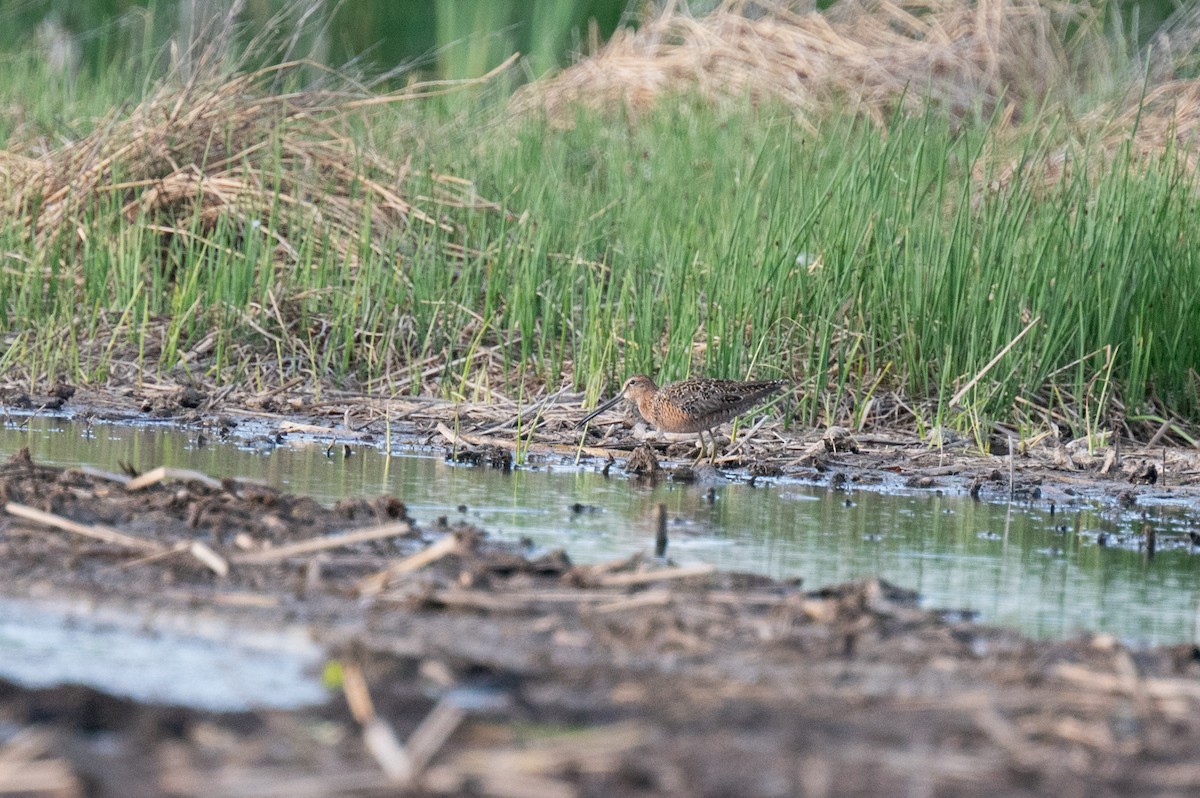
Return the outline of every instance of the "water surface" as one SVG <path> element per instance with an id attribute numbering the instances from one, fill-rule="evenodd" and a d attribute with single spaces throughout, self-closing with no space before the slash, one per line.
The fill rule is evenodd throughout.
<path id="1" fill-rule="evenodd" d="M 196 432 L 160 425 L 83 425 L 59 418 L 14 419 L 0 430 L 0 457 L 27 445 L 38 462 L 63 466 L 89 464 L 114 470 L 123 462 L 143 471 L 162 465 L 193 468 L 215 476 L 255 479 L 329 503 L 348 496 L 397 495 L 419 523 L 443 516 L 468 519 L 493 534 L 566 549 L 577 562 L 613 558 L 652 548 L 658 504 L 665 505 L 670 519 L 668 556 L 682 565 L 701 562 L 783 578 L 800 578 L 813 587 L 874 575 L 919 592 L 926 606 L 977 611 L 983 621 L 1009 625 L 1036 636 L 1067 636 L 1082 630 L 1109 632 L 1137 646 L 1194 640 L 1200 591 L 1197 556 L 1188 545 L 1163 546 L 1148 560 L 1135 544 L 1147 519 L 1163 534 L 1194 528 L 1194 508 L 1161 491 L 1132 511 L 1099 508 L 1084 502 L 1051 510 L 1049 501 L 1015 505 L 975 502 L 965 495 L 832 490 L 788 480 L 728 483 L 713 489 L 669 483 L 643 488 L 628 480 L 557 460 L 511 471 L 454 465 L 435 452 L 385 452 L 362 443 L 328 453 L 321 442 L 251 443 L 245 430 L 228 441 L 199 445 Z"/>

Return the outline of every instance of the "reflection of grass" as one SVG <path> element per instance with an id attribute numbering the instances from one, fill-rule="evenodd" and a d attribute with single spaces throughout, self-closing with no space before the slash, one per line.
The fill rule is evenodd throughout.
<path id="1" fill-rule="evenodd" d="M 95 382 L 169 378 L 241 384 L 258 393 L 302 375 L 313 389 L 343 386 L 383 393 L 437 392 L 466 400 L 575 382 L 594 397 L 638 370 L 669 380 L 691 375 L 790 377 L 802 388 L 794 413 L 800 422 L 972 427 L 983 443 L 995 418 L 1032 433 L 1054 420 L 1077 434 L 1105 429 L 1117 409 L 1138 433 L 1196 413 L 1200 312 L 1194 177 L 1170 145 L 1157 155 L 1122 139 L 1162 120 L 1128 115 L 1114 135 L 1067 147 L 1068 116 L 1050 113 L 1021 130 L 939 114 L 895 114 L 883 125 L 830 108 L 798 125 L 776 99 L 714 105 L 685 91 L 639 111 L 577 111 L 566 124 L 485 107 L 451 118 L 443 108 L 398 97 L 367 101 L 347 83 L 282 96 L 275 71 L 236 75 L 216 71 L 184 83 L 164 81 L 135 107 L 104 97 L 112 112 L 102 122 L 81 122 L 49 140 L 18 129 L 0 153 L 5 215 L 0 234 L 0 367 L 31 382 L 61 376 Z M 63 100 L 58 79 L 31 69 L 15 102 L 47 103 L 59 114 L 91 116 L 101 104 L 90 90 Z"/>

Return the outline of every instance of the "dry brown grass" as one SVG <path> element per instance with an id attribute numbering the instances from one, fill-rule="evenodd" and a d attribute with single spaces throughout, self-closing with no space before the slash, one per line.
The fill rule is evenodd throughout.
<path id="1" fill-rule="evenodd" d="M 1189 172 L 1195 173 L 1197 166 L 1200 146 L 1200 79 L 1186 79 L 1168 81 L 1152 88 L 1143 96 L 1135 95 L 1125 101 L 1120 111 L 1104 129 L 1106 141 L 1114 148 L 1129 139 L 1135 157 L 1146 159 L 1159 157 L 1165 151 L 1174 150 L 1183 161 Z M 1099 112 L 1092 117 L 1097 120 L 1105 118 Z"/>
<path id="2" fill-rule="evenodd" d="M 1173 148 L 1194 173 L 1200 132 L 1200 81 L 1174 78 L 1179 71 L 1195 65 L 1194 44 L 1200 40 L 1200 10 L 1183 10 L 1157 35 L 1147 64 L 1151 81 L 1131 73 L 1123 97 L 1088 110 L 1075 107 L 1086 92 L 1100 93 L 1094 83 L 1099 74 L 1116 81 L 1099 12 L 1086 4 L 1015 0 L 845 0 L 826 12 L 796 11 L 797 2 L 728 0 L 713 12 L 698 18 L 670 3 L 636 30 L 622 29 L 601 49 L 550 80 L 527 86 L 513 98 L 513 109 L 519 113 L 541 110 L 556 123 L 569 124 L 576 106 L 622 110 L 634 117 L 665 96 L 689 92 L 713 102 L 745 99 L 783 103 L 805 125 L 840 107 L 883 125 L 895 111 L 917 114 L 932 110 L 958 120 L 977 114 L 995 119 L 986 157 L 974 165 L 976 181 L 991 191 L 1005 187 L 1018 171 L 1048 186 L 1059 182 L 1078 160 L 1080 143 L 1087 141 L 1089 164 L 1105 165 L 1128 141 L 1136 158 L 1153 158 Z M 1051 108 L 1048 118 L 1061 119 L 1063 109 L 1076 124 L 1063 126 L 1060 134 L 1067 142 L 1041 159 L 1016 160 L 1010 153 L 1027 147 L 1028 126 L 1045 120 L 1026 118 L 1028 109 Z"/>
<path id="3" fill-rule="evenodd" d="M 574 104 L 641 110 L 665 93 L 691 90 L 708 99 L 749 97 L 786 103 L 802 119 L 838 103 L 881 123 L 899 108 L 916 114 L 931 106 L 959 118 L 978 111 L 986 116 L 1001 108 L 1007 118 L 1019 117 L 1021 108 L 1040 102 L 1074 83 L 1064 30 L 1070 22 L 1076 47 L 1086 38 L 1102 47 L 1102 36 L 1095 12 L 1081 4 L 1048 3 L 1037 0 L 897 0 L 893 2 L 846 1 L 823 13 L 792 11 L 789 3 L 730 0 L 703 18 L 676 10 L 674 2 L 635 31 L 620 30 L 605 47 L 552 80 L 527 87 L 514 101 L 517 110 L 544 109 L 553 119 L 568 120 Z"/>
<path id="4" fill-rule="evenodd" d="M 973 176 L 981 191 L 1003 191 L 1019 176 L 1025 185 L 1050 190 L 1057 185 L 1080 176 L 1080 169 L 1086 169 L 1089 179 L 1128 154 L 1136 163 L 1149 163 L 1169 155 L 1185 174 L 1195 175 L 1200 164 L 1200 79 L 1168 81 L 1142 92 L 1132 90 L 1121 100 L 1105 104 L 1082 116 L 1068 133 L 1070 140 L 1039 158 L 1014 157 L 1009 153 L 1020 148 L 1026 129 L 996 130 L 989 141 L 987 152 L 973 167 Z"/>
<path id="5" fill-rule="evenodd" d="M 469 180 L 433 174 L 434 194 L 413 200 L 406 184 L 411 160 L 383 157 L 347 132 L 354 115 L 366 106 L 412 102 L 447 90 L 443 84 L 415 84 L 401 92 L 375 96 L 344 86 L 281 93 L 278 86 L 290 73 L 321 68 L 301 60 L 246 73 L 230 72 L 215 53 L 196 60 L 187 80 L 168 78 L 134 108 L 118 108 L 87 135 L 51 146 L 40 140 L 12 141 L 0 153 L 0 184 L 9 188 L 0 202 L 1 211 L 24 222 L 41 245 L 85 240 L 98 221 L 96 209 L 119 207 L 124 222 L 143 221 L 165 238 L 210 232 L 221 220 L 239 230 L 257 227 L 273 238 L 277 265 L 296 263 L 302 240 L 327 246 L 339 260 L 353 267 L 360 253 L 364 218 L 369 208 L 371 250 L 381 255 L 413 228 L 437 226 L 449 233 L 457 232 L 442 213 L 447 206 L 496 207 L 478 197 Z"/>

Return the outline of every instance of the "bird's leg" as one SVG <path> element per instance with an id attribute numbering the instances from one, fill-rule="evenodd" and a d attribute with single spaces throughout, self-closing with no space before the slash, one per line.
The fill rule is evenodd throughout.
<path id="1" fill-rule="evenodd" d="M 709 434 L 709 441 L 705 442 L 704 431 L 698 432 L 700 444 L 700 454 L 693 465 L 697 464 L 707 456 L 709 463 L 715 464 L 716 450 L 715 434 L 712 430 L 708 430 Z"/>
<path id="2" fill-rule="evenodd" d="M 699 449 L 697 457 L 693 463 L 693 467 L 699 465 L 707 453 L 707 447 L 704 438 L 703 431 L 698 431 L 698 441 Z"/>

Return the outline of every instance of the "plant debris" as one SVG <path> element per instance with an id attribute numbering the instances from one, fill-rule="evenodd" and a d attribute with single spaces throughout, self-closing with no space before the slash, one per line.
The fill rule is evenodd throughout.
<path id="1" fill-rule="evenodd" d="M 331 509 L 253 484 L 164 475 L 133 490 L 106 475 L 39 466 L 23 451 L 0 468 L 0 496 L 87 527 L 102 524 L 164 550 L 198 542 L 229 565 L 224 574 L 186 557 L 150 557 L 113 539 L 86 543 L 19 513 L 0 515 L 0 583 L 8 596 L 83 595 L 152 617 L 165 611 L 218 613 L 249 629 L 303 624 L 328 650 L 340 689 L 323 705 L 306 709 L 222 713 L 138 703 L 77 686 L 32 689 L 0 681 L 0 795 L 135 795 L 247 795 L 395 795 L 585 796 L 862 795 L 920 791 L 954 795 L 1183 794 L 1200 790 L 1200 768 L 1191 752 L 1200 744 L 1200 652 L 1191 644 L 1132 652 L 1107 635 L 1054 643 L 972 623 L 960 614 L 920 609 L 914 594 L 874 579 L 809 592 L 795 581 L 652 563 L 642 555 L 581 567 L 559 551 L 535 555 L 495 542 L 471 526 L 417 529 L 394 498 Z"/>

